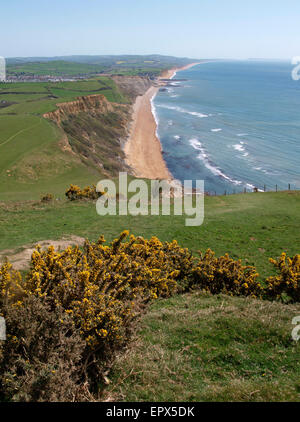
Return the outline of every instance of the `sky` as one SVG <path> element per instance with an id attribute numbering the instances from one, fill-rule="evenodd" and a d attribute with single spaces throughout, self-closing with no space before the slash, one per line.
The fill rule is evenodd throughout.
<path id="1" fill-rule="evenodd" d="M 2 0 L 0 11 L 1 20 L 0 29 L 0 56 L 7 57 L 59 56 L 66 55 L 137 54 L 160 54 L 194 58 L 234 58 L 238 59 L 255 58 L 275 58 L 290 59 L 294 56 L 300 56 L 300 32 L 299 28 L 300 8 L 300 0 L 139 0 L 9 0 Z"/>

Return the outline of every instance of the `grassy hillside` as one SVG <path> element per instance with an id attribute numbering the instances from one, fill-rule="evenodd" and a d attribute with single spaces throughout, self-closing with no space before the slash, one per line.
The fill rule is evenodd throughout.
<path id="1" fill-rule="evenodd" d="M 96 94 L 102 94 L 111 102 L 125 103 L 129 100 L 122 94 L 112 79 L 104 77 L 84 81 L 57 83 L 0 83 L 0 199 L 26 199 L 39 198 L 41 190 L 49 190 L 61 193 L 67 183 L 77 183 L 86 184 L 93 178 L 97 179 L 101 173 L 94 168 L 84 164 L 79 158 L 74 155 L 63 152 L 59 144 L 64 135 L 63 131 L 53 123 L 48 121 L 41 116 L 45 113 L 55 110 L 57 103 L 72 101 L 81 96 Z"/>
<path id="2" fill-rule="evenodd" d="M 205 198 L 205 217 L 204 224 L 199 227 L 185 227 L 184 216 L 169 217 L 165 216 L 112 216 L 100 217 L 96 212 L 95 204 L 90 202 L 67 202 L 62 198 L 49 205 L 38 202 L 18 203 L 1 203 L 0 212 L 0 250 L 15 248 L 42 240 L 50 239 L 55 240 L 70 234 L 96 240 L 100 234 L 104 234 L 107 240 L 111 240 L 119 235 L 121 231 L 127 229 L 136 235 L 141 235 L 148 238 L 154 235 L 158 236 L 162 241 L 176 239 L 181 245 L 189 248 L 195 253 L 199 250 L 213 249 L 218 256 L 227 252 L 235 259 L 242 258 L 245 263 L 256 266 L 262 277 L 269 275 L 274 269 L 268 261 L 269 257 L 277 257 L 284 251 L 291 255 L 299 254 L 300 244 L 299 218 L 300 214 L 300 192 L 281 192 L 279 193 L 269 193 L 245 194 Z"/>
<path id="3" fill-rule="evenodd" d="M 269 401 L 300 401 L 300 364 L 299 360 L 300 344 L 291 339 L 292 318 L 300 314 L 300 305 L 285 305 L 263 301 L 219 295 L 215 296 L 194 293 L 157 301 L 143 318 L 138 333 L 126 353 L 118 359 L 110 376 L 110 384 L 105 393 L 107 399 L 129 401 L 180 402 L 203 401 L 241 401 L 246 402 Z"/>

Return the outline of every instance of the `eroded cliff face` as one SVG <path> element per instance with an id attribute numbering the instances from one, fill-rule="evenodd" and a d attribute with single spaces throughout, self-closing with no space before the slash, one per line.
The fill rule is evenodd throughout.
<path id="1" fill-rule="evenodd" d="M 71 115 L 77 115 L 83 112 L 95 115 L 99 113 L 106 114 L 114 110 L 114 105 L 107 100 L 105 96 L 100 94 L 96 95 L 92 95 L 80 97 L 75 101 L 60 103 L 57 104 L 57 110 L 45 114 L 42 116 L 53 121 L 60 126 L 62 121 L 66 120 Z"/>
<path id="2" fill-rule="evenodd" d="M 117 175 L 119 171 L 132 171 L 125 162 L 125 155 L 123 149 L 128 137 L 130 128 L 132 108 L 130 104 L 119 104 L 110 102 L 101 94 L 79 97 L 74 101 L 66 102 L 57 104 L 57 109 L 52 112 L 45 113 L 43 117 L 53 121 L 63 132 L 59 147 L 64 153 L 73 155 L 89 168 L 93 167 L 102 174 L 109 177 Z M 113 76 L 112 78 L 131 103 L 133 103 L 136 97 L 143 94 L 152 86 L 153 82 L 148 77 L 128 76 Z"/>
<path id="3" fill-rule="evenodd" d="M 103 175 L 108 176 L 113 176 L 124 170 L 129 171 L 128 167 L 125 163 L 125 157 L 122 147 L 128 135 L 128 125 L 131 115 L 131 105 L 113 103 L 109 102 L 103 95 L 90 95 L 88 96 L 79 97 L 74 101 L 57 104 L 57 110 L 44 114 L 44 117 L 52 121 L 62 129 L 63 133 L 59 145 L 62 150 L 67 153 L 71 153 L 81 160 L 81 162 L 90 168 L 92 167 L 97 170 Z"/>
<path id="4" fill-rule="evenodd" d="M 112 76 L 112 78 L 124 94 L 130 98 L 133 103 L 137 96 L 142 95 L 153 85 L 153 81 L 147 77 L 133 76 L 123 76 L 115 75 L 117 76 Z"/>

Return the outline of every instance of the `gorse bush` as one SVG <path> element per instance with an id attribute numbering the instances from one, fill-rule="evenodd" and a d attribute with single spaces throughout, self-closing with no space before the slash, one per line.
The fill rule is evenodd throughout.
<path id="1" fill-rule="evenodd" d="M 78 185 L 72 185 L 72 183 L 65 193 L 66 197 L 71 201 L 83 199 L 95 200 L 102 196 L 105 193 L 101 192 L 97 192 L 96 187 L 95 185 L 85 187 L 82 191 L 80 187 L 76 186 Z"/>
<path id="2" fill-rule="evenodd" d="M 59 253 L 52 246 L 43 251 L 39 246 L 33 253 L 29 272 L 23 277 L 7 262 L 0 267 L 0 312 L 8 321 L 8 339 L 2 346 L 0 357 L 1 381 L 0 394 L 4 400 L 59 400 L 59 395 L 69 401 L 71 396 L 81 400 L 86 398 L 78 386 L 87 386 L 86 391 L 97 391 L 117 351 L 126 345 L 131 336 L 135 321 L 148 303 L 154 299 L 162 298 L 196 289 L 207 291 L 213 294 L 225 293 L 230 295 L 279 298 L 282 292 L 291 296 L 294 301 L 299 301 L 299 255 L 292 259 L 282 256 L 279 261 L 271 261 L 280 269 L 280 275 L 267 280 L 267 289 L 258 282 L 258 274 L 254 267 L 242 265 L 241 261 L 234 261 L 227 254 L 219 258 L 210 250 L 196 258 L 186 249 L 179 246 L 177 242 L 162 242 L 154 236 L 150 240 L 132 236 L 126 231 L 108 245 L 102 236 L 97 242 L 86 241 L 82 250 L 77 247 L 70 247 Z M 65 387 L 55 388 L 58 384 Z"/>
<path id="3" fill-rule="evenodd" d="M 44 203 L 52 202 L 54 199 L 53 195 L 50 193 L 48 193 L 44 195 L 41 198 L 41 202 Z"/>
<path id="4" fill-rule="evenodd" d="M 186 277 L 193 258 L 189 251 L 180 247 L 177 242 L 163 243 L 154 237 L 148 240 L 131 236 L 128 242 L 122 242 L 129 233 L 125 232 L 111 244 L 106 246 L 103 236 L 95 243 L 86 242 L 82 251 L 77 247 L 70 247 L 58 254 L 51 246 L 44 252 L 38 247 L 32 254 L 30 270 L 24 279 L 7 264 L 3 265 L 0 272 L 1 301 L 1 311 L 5 317 L 11 307 L 23 308 L 28 298 L 34 297 L 42 301 L 51 300 L 52 308 L 62 313 L 59 321 L 62 328 L 72 320 L 85 345 L 80 357 L 81 377 L 93 387 L 96 381 L 100 379 L 116 350 L 125 345 L 130 336 L 134 320 L 149 301 L 158 297 L 167 297 L 175 292 L 179 277 Z M 10 347 L 11 339 L 6 342 L 6 347 Z"/>
<path id="5" fill-rule="evenodd" d="M 85 399 L 79 397 L 80 393 L 79 383 L 80 379 L 80 361 L 85 345 L 78 330 L 75 326 L 72 318 L 67 318 L 62 309 L 53 305 L 49 299 L 44 300 L 30 295 L 21 302 L 10 306 L 6 304 L 2 309 L 5 314 L 7 329 L 7 340 L 2 347 L 2 355 L 0 359 L 0 400 L 21 401 L 72 401 L 76 398 Z M 60 324 L 63 317 L 65 324 Z"/>
<path id="6" fill-rule="evenodd" d="M 67 313 L 72 315 L 77 325 L 81 327 L 83 337 L 92 349 L 97 349 L 102 343 L 103 339 L 115 341 L 123 338 L 124 334 L 123 329 L 127 326 L 127 322 L 134 317 L 136 305 L 141 303 L 146 303 L 153 298 L 170 296 L 176 290 L 176 281 L 184 270 L 184 265 L 192 259 L 188 251 L 179 247 L 177 242 L 163 244 L 156 237 L 148 240 L 131 236 L 129 242 L 123 243 L 122 240 L 127 236 L 126 231 L 109 246 L 104 244 L 106 240 L 102 237 L 95 243 L 90 243 L 86 241 L 82 251 L 77 247 L 70 247 L 60 253 L 56 252 L 53 247 L 49 247 L 47 251 L 41 251 L 39 247 L 32 255 L 30 271 L 22 284 L 22 288 L 26 295 L 33 295 L 43 297 L 51 296 Z"/>
<path id="7" fill-rule="evenodd" d="M 231 295 L 244 296 L 261 297 L 263 290 L 262 285 L 256 281 L 259 275 L 254 267 L 250 266 L 243 266 L 240 260 L 236 261 L 230 258 L 228 254 L 220 257 L 215 257 L 215 253 L 209 249 L 205 254 L 200 254 L 200 259 L 197 260 L 195 267 L 192 271 L 189 288 L 205 290 L 213 294 L 217 294 L 222 293 Z"/>
<path id="8" fill-rule="evenodd" d="M 266 281 L 267 285 L 267 296 L 273 299 L 282 299 L 295 302 L 300 302 L 300 254 L 296 255 L 292 258 L 288 257 L 285 252 L 276 260 L 272 259 L 269 260 L 276 268 L 279 273 L 278 275 L 269 277 Z"/>

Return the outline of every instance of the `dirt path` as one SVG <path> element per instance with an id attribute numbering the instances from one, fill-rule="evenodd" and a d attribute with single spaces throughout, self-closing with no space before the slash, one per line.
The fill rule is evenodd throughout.
<path id="1" fill-rule="evenodd" d="M 41 246 L 44 251 L 50 246 L 54 246 L 55 250 L 59 251 L 66 249 L 68 246 L 73 245 L 83 246 L 85 239 L 81 237 L 75 236 L 71 236 L 56 240 L 46 240 L 40 241 L 30 245 L 25 245 L 21 247 L 16 249 L 4 250 L 0 251 L 0 265 L 5 261 L 6 257 L 13 266 L 15 270 L 25 270 L 29 268 L 31 256 L 36 247 L 37 244 Z"/>
<path id="2" fill-rule="evenodd" d="M 0 147 L 6 144 L 15 138 L 22 133 L 23 133 L 30 130 L 30 129 L 34 129 L 32 128 L 39 126 L 41 123 L 41 118 L 38 124 L 35 124 L 27 128 L 21 130 L 13 135 L 7 139 L 2 143 L 1 142 Z"/>

